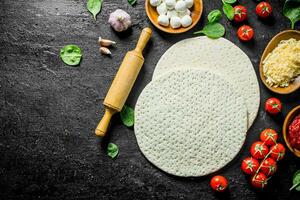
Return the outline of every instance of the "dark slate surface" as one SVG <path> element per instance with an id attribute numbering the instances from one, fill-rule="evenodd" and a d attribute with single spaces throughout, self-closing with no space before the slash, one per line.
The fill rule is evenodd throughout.
<path id="1" fill-rule="evenodd" d="M 206 16 L 211 9 L 221 8 L 221 1 L 204 0 L 205 9 L 202 21 L 192 30 L 182 35 L 170 35 L 160 32 L 150 24 L 144 10 L 144 1 L 140 0 L 134 8 L 127 4 L 127 0 L 104 0 L 103 9 L 96 22 L 86 10 L 85 1 L 71 0 L 20 0 L 16 1 L 1 0 L 0 5 L 0 150 L 0 200 L 19 199 L 223 199 L 264 199 L 268 197 L 275 199 L 299 199 L 299 193 L 287 191 L 291 185 L 292 174 L 300 167 L 299 159 L 288 152 L 285 158 L 279 165 L 278 173 L 271 179 L 267 188 L 263 191 L 257 191 L 251 188 L 246 177 L 239 171 L 242 158 L 249 155 L 248 150 L 251 143 L 259 138 L 259 132 L 268 127 L 281 131 L 283 120 L 288 111 L 300 103 L 300 90 L 291 95 L 282 96 L 271 93 L 260 82 L 262 105 L 268 97 L 274 96 L 279 97 L 283 102 L 284 107 L 281 115 L 275 118 L 267 115 L 261 107 L 255 125 L 250 129 L 245 146 L 239 156 L 227 167 L 219 172 L 229 178 L 230 188 L 226 194 L 215 194 L 209 187 L 210 176 L 199 178 L 180 178 L 168 175 L 156 168 L 145 159 L 138 148 L 133 130 L 123 127 L 118 116 L 113 119 L 113 125 L 110 131 L 110 137 L 103 141 L 94 135 L 94 129 L 103 113 L 102 101 L 125 53 L 133 47 L 143 27 L 149 26 L 154 29 L 153 37 L 145 52 L 146 61 L 128 101 L 128 105 L 134 105 L 141 91 L 150 80 L 156 63 L 160 57 L 172 44 L 185 38 L 193 37 L 192 33 L 202 27 Z M 281 13 L 282 1 L 271 1 L 274 8 L 274 17 L 266 21 L 259 20 L 253 11 L 256 5 L 255 1 L 241 0 L 240 2 L 249 8 L 249 23 L 255 28 L 255 40 L 249 43 L 243 43 L 238 40 L 235 33 L 238 26 L 230 23 L 225 18 L 221 19 L 227 30 L 226 38 L 232 41 L 248 54 L 257 73 L 260 56 L 268 41 L 278 32 L 289 28 L 289 22 Z M 130 13 L 133 19 L 133 29 L 125 34 L 116 34 L 107 24 L 108 14 L 118 8 L 122 8 Z M 58 53 L 61 47 L 71 43 L 79 45 L 83 51 L 83 59 L 79 67 L 70 67 L 63 64 L 59 58 Z M 99 55 L 97 41 L 98 35 L 118 42 L 118 46 L 112 50 L 113 55 L 111 58 Z M 109 140 L 119 145 L 120 153 L 115 161 L 105 155 L 105 145 Z"/>

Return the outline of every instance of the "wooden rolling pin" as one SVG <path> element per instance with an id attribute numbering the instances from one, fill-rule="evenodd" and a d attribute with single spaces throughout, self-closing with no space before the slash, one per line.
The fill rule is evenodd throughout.
<path id="1" fill-rule="evenodd" d="M 103 137 L 106 134 L 111 118 L 115 113 L 121 111 L 130 92 L 132 88 L 142 66 L 144 62 L 144 58 L 143 57 L 142 52 L 150 38 L 153 31 L 149 28 L 144 28 L 141 34 L 135 49 L 131 51 L 127 52 L 126 56 L 125 56 L 121 65 L 115 77 L 105 98 L 103 103 L 105 107 L 105 113 L 103 117 L 99 123 L 95 131 L 95 135 Z"/>

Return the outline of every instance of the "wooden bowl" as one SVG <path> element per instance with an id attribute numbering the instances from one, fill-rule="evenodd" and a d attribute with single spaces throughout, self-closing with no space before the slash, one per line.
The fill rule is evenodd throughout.
<path id="1" fill-rule="evenodd" d="M 285 119 L 283 126 L 283 134 L 284 140 L 287 146 L 290 150 L 291 151 L 298 157 L 300 157 L 300 150 L 297 149 L 292 147 L 290 144 L 288 137 L 288 128 L 292 121 L 296 116 L 296 115 L 300 114 L 300 105 L 299 105 L 289 112 Z"/>
<path id="2" fill-rule="evenodd" d="M 296 40 L 300 40 L 300 31 L 294 30 L 287 30 L 282 32 L 281 32 L 271 39 L 264 51 L 261 58 L 259 67 L 260 75 L 262 81 L 265 85 L 268 88 L 272 91 L 276 93 L 283 94 L 288 94 L 293 92 L 297 90 L 300 86 L 300 76 L 297 77 L 294 81 L 290 83 L 288 87 L 283 87 L 285 88 L 279 87 L 276 88 L 271 86 L 266 82 L 266 78 L 263 73 L 263 69 L 262 62 L 273 49 L 276 48 L 280 41 L 285 40 L 287 40 L 291 38 L 295 38 Z"/>
<path id="3" fill-rule="evenodd" d="M 162 31 L 173 34 L 177 34 L 185 32 L 189 30 L 195 26 L 200 19 L 203 9 L 203 4 L 202 0 L 194 0 L 194 4 L 192 8 L 191 9 L 192 24 L 190 26 L 183 28 L 185 27 L 176 28 L 178 29 L 173 29 L 170 25 L 167 27 L 159 25 L 157 21 L 158 16 L 159 16 L 156 10 L 156 7 L 151 6 L 150 4 L 150 0 L 146 0 L 145 3 L 145 7 L 148 18 L 149 18 L 153 25 Z"/>

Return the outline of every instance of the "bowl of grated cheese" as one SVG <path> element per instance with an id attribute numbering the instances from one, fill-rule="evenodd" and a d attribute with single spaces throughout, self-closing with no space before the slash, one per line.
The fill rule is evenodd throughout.
<path id="1" fill-rule="evenodd" d="M 264 51 L 261 58 L 259 67 L 261 79 L 265 86 L 275 93 L 284 94 L 288 94 L 293 92 L 300 88 L 300 31 L 294 30 L 287 30 L 282 32 L 281 32 L 271 39 Z"/>

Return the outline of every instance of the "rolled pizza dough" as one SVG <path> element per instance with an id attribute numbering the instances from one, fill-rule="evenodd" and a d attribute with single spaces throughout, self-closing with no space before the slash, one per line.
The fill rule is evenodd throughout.
<path id="1" fill-rule="evenodd" d="M 228 164 L 239 152 L 244 142 L 247 129 L 247 114 L 244 99 L 233 89 L 232 85 L 221 77 L 206 70 L 187 68 L 185 69 L 171 71 L 155 79 L 146 86 L 140 95 L 136 104 L 135 111 L 135 133 L 140 150 L 150 162 L 167 173 L 179 176 L 188 177 L 203 176 L 214 172 Z"/>
<path id="2" fill-rule="evenodd" d="M 225 79 L 233 84 L 234 86 L 243 97 L 247 106 L 248 116 L 248 128 L 252 125 L 257 115 L 260 102 L 260 92 L 257 78 L 251 62 L 247 55 L 237 46 L 225 38 L 213 39 L 207 38 L 206 36 L 197 37 L 183 40 L 175 44 L 166 51 L 157 63 L 153 76 L 154 80 L 168 71 L 176 69 L 191 68 L 209 69 L 215 73 L 220 75 Z"/>

